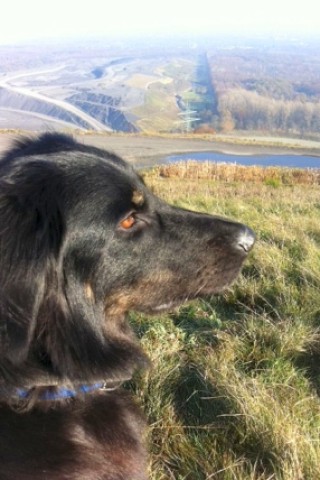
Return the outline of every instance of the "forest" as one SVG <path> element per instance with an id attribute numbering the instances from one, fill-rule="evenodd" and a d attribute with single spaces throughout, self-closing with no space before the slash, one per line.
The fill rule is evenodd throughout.
<path id="1" fill-rule="evenodd" d="M 217 114 L 212 120 L 212 127 L 227 132 L 235 130 L 245 130 L 267 132 L 315 137 L 320 133 L 320 55 L 315 43 L 305 44 L 291 44 L 281 44 L 276 47 L 261 45 L 237 47 L 226 49 L 216 49 L 208 52 L 208 61 L 210 65 L 212 81 L 217 103 L 216 108 Z"/>

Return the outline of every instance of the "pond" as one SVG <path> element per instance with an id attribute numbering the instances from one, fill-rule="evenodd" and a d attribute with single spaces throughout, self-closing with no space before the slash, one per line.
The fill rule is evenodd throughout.
<path id="1" fill-rule="evenodd" d="M 290 154 L 282 155 L 234 155 L 211 152 L 193 152 L 195 153 L 190 153 L 167 156 L 164 160 L 164 163 L 175 163 L 180 161 L 195 160 L 200 162 L 203 161 L 210 161 L 220 163 L 235 163 L 240 165 L 253 166 L 253 165 L 265 167 L 272 166 L 295 168 L 320 168 L 320 157 L 312 156 L 294 155 Z"/>

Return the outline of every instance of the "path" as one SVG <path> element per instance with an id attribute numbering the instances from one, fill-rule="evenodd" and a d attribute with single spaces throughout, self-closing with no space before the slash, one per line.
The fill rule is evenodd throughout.
<path id="1" fill-rule="evenodd" d="M 9 83 L 18 78 L 21 78 L 25 76 L 29 76 L 41 74 L 51 73 L 59 70 L 63 68 L 63 66 L 54 69 L 39 71 L 22 73 L 0 79 L 0 87 L 12 92 L 32 98 L 57 106 L 75 115 L 87 123 L 93 130 L 102 131 L 112 131 L 111 129 L 91 116 L 82 111 L 82 110 L 63 100 L 58 100 L 29 89 L 30 88 L 26 88 L 14 86 Z"/>

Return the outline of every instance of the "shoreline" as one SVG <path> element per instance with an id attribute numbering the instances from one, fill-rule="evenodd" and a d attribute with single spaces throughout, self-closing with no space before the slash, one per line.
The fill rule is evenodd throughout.
<path id="1" fill-rule="evenodd" d="M 250 156 L 269 155 L 290 155 L 319 157 L 319 168 L 320 166 L 320 142 L 291 139 L 281 139 L 266 137 L 255 137 L 249 138 L 216 136 L 211 138 L 185 137 L 130 134 L 115 133 L 109 134 L 68 132 L 81 143 L 108 150 L 119 155 L 135 165 L 140 166 L 155 165 L 167 156 L 200 152 L 214 152 L 229 155 L 239 156 L 244 155 Z M 0 155 L 10 147 L 14 140 L 22 136 L 34 136 L 42 132 L 16 132 L 0 131 Z"/>

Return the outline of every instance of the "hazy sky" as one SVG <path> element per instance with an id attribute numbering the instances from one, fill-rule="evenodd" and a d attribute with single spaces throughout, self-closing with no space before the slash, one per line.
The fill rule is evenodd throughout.
<path id="1" fill-rule="evenodd" d="M 7 0 L 1 10 L 0 27 L 0 43 L 46 37 L 84 36 L 90 34 L 116 34 L 120 36 L 139 33 L 143 34 L 162 33 L 172 34 L 191 31 L 195 33 L 203 31 L 233 33 L 296 33 L 320 33 L 319 0 L 180 0 L 49 0 Z"/>

